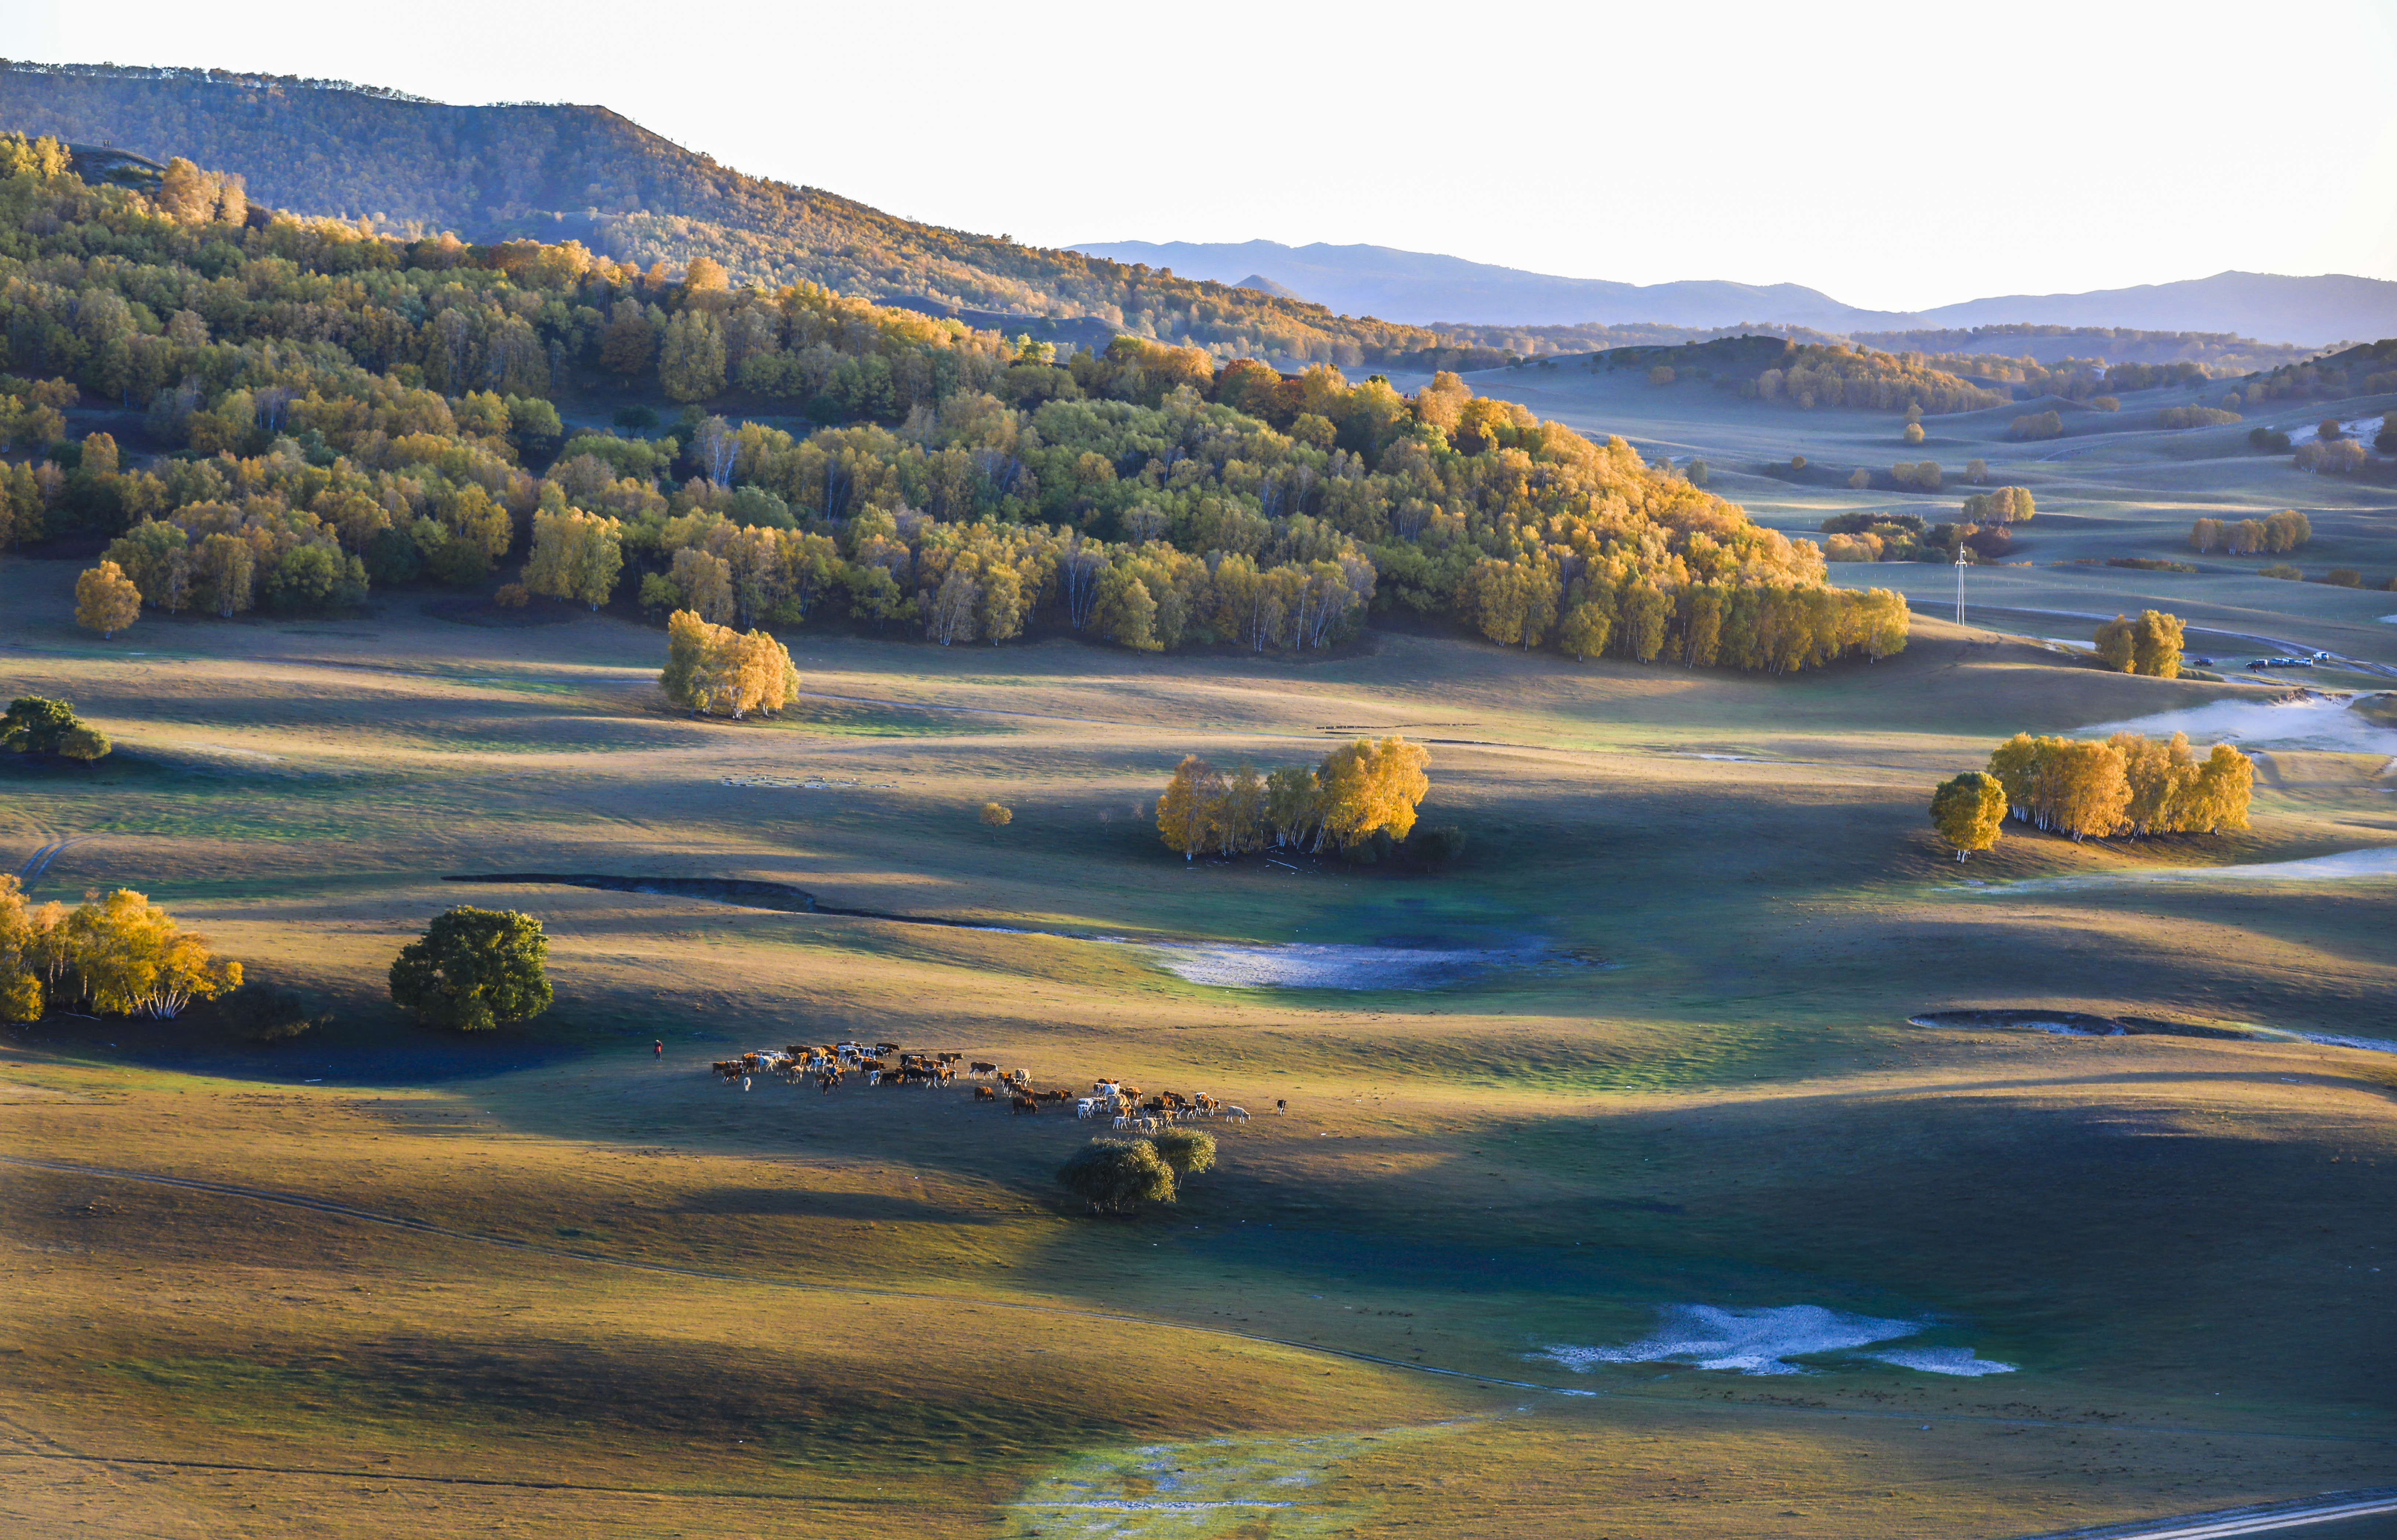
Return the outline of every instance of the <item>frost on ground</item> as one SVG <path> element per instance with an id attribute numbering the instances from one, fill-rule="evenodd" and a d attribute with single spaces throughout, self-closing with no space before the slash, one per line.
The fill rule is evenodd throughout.
<path id="1" fill-rule="evenodd" d="M 2123 730 L 2162 738 L 2176 731 L 2187 733 L 2193 743 L 2232 743 L 2244 747 L 2307 749 L 2397 755 L 2397 731 L 2349 708 L 2349 701 L 2310 697 L 2275 703 L 2243 701 L 2221 701 L 2191 708 L 2076 729 L 2079 737 L 2103 737 Z"/>
<path id="2" fill-rule="evenodd" d="M 1600 1363 L 1679 1362 L 1700 1368 L 1754 1374 L 1797 1374 L 1815 1372 L 1787 1360 L 1810 1355 L 1844 1354 L 1929 1373 L 1970 1376 L 2014 1372 L 2015 1365 L 1978 1358 L 1970 1349 L 1943 1347 L 1864 1349 L 1915 1335 L 1928 1329 L 1928 1322 L 1866 1317 L 1809 1306 L 1735 1309 L 1699 1305 L 1664 1306 L 1658 1329 L 1646 1338 L 1617 1347 L 1551 1346 L 1536 1354 L 1580 1373 Z"/>
<path id="3" fill-rule="evenodd" d="M 1544 955 L 1534 949 L 1470 949 L 1440 950 L 1298 943 L 1272 945 L 1195 943 L 1141 943 L 1166 970 L 1189 982 L 1220 986 L 1340 989 L 1425 989 L 1453 983 L 1491 969 L 1536 961 Z"/>
<path id="4" fill-rule="evenodd" d="M 1964 891 L 1985 897 L 2129 883 L 2188 882 L 2211 883 L 2236 881 L 2297 882 L 2363 880 L 2397 877 L 2397 847 L 2381 847 L 2283 862 L 2195 867 L 2130 869 L 2029 879 Z"/>
<path id="5" fill-rule="evenodd" d="M 1185 1444 L 1161 1444 L 1091 1452 L 1038 1477 L 1010 1508 L 1001 1535 L 1074 1536 L 1081 1540 L 1208 1539 L 1259 1533 L 1258 1520 L 1268 1520 L 1275 1540 L 1302 1540 L 1351 1532 L 1365 1515 L 1361 1506 L 1324 1500 L 1314 1492 L 1337 1465 L 1397 1443 L 1432 1437 L 1452 1424 L 1279 1440 L 1225 1439 Z"/>

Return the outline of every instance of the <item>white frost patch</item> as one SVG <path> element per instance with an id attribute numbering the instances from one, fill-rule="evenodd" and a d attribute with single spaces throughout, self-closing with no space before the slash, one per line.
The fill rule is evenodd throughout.
<path id="1" fill-rule="evenodd" d="M 2274 1027 L 2250 1025 L 2247 1029 L 2266 1038 L 2301 1041 L 2324 1046 L 2341 1047 L 2369 1051 L 2397 1053 L 2397 1041 L 2338 1035 L 2308 1033 Z"/>
<path id="2" fill-rule="evenodd" d="M 1533 960 L 1539 954 L 1530 950 L 1476 949 L 1439 950 L 1322 944 L 1245 944 L 1226 943 L 1137 943 L 1170 971 L 1192 983 L 1220 986 L 1340 989 L 1419 989 L 1435 987 L 1494 967 Z"/>
<path id="3" fill-rule="evenodd" d="M 2029 879 L 1977 891 L 1981 894 L 2003 894 L 2129 883 L 2216 883 L 2235 881 L 2299 882 L 2397 878 L 2397 847 L 2382 847 L 2277 863 L 2264 863 L 2208 867 L 2160 868 L 2082 874 Z"/>
<path id="4" fill-rule="evenodd" d="M 1617 1347 L 1551 1346 L 1537 1354 L 1580 1373 L 1600 1363 L 1682 1362 L 1703 1369 L 1758 1374 L 1800 1374 L 1813 1372 L 1786 1360 L 1792 1358 L 1848 1351 L 1912 1336 L 1926 1329 L 1926 1322 L 1866 1317 L 1809 1306 L 1733 1309 L 1699 1305 L 1664 1306 L 1658 1330 L 1646 1338 Z M 1902 1365 L 1933 1373 L 1975 1374 L 2012 1372 L 2015 1366 L 1978 1359 L 1966 1349 L 1913 1349 Z M 1895 1364 L 1902 1360 L 1887 1351 L 1866 1356 Z"/>
<path id="5" fill-rule="evenodd" d="M 2198 707 L 2077 729 L 2081 737 L 2104 736 L 2125 730 L 2163 738 L 2176 731 L 2186 732 L 2194 743 L 2235 743 L 2243 746 L 2397 754 L 2397 731 L 2347 709 L 2349 703 L 2326 699 L 2304 699 L 2277 703 L 2223 701 Z"/>
<path id="6" fill-rule="evenodd" d="M 2016 1372 L 2016 1365 L 1979 1358 L 1970 1348 L 1917 1348 L 1885 1350 L 1866 1355 L 1874 1360 L 1923 1372 L 1969 1377 Z"/>

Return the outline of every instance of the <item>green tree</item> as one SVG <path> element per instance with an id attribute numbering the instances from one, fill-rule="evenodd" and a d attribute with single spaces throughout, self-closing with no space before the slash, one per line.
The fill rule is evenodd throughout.
<path id="1" fill-rule="evenodd" d="M 715 316 L 703 311 L 683 311 L 667 323 L 660 350 L 658 363 L 660 388 L 673 400 L 696 403 L 720 395 L 725 387 L 727 353 L 723 330 Z"/>
<path id="2" fill-rule="evenodd" d="M 112 752 L 114 743 L 103 732 L 86 724 L 79 723 L 62 736 L 58 753 L 62 757 L 84 764 L 87 768 Z"/>
<path id="3" fill-rule="evenodd" d="M 67 734 L 83 726 L 69 702 L 29 696 L 13 699 L 5 716 L 0 716 L 0 744 L 16 753 L 52 755 L 61 753 Z"/>
<path id="4" fill-rule="evenodd" d="M 1217 1144 L 1212 1136 L 1200 1131 L 1170 1126 L 1148 1137 L 1147 1141 L 1174 1173 L 1177 1181 L 1210 1171 L 1216 1164 Z"/>
<path id="5" fill-rule="evenodd" d="M 1069 1192 L 1085 1202 L 1093 1213 L 1131 1214 L 1144 1202 L 1172 1203 L 1177 1199 L 1174 1171 L 1149 1141 L 1094 1140 L 1074 1154 L 1057 1172 L 1057 1181 Z"/>
<path id="6" fill-rule="evenodd" d="M 1996 844 L 2008 808 L 2004 791 L 1995 777 L 1978 771 L 1961 774 L 1936 787 L 1930 805 L 1930 817 L 1940 835 L 1955 850 L 1957 861 L 1963 862 L 1971 852 L 1989 850 Z"/>
<path id="7" fill-rule="evenodd" d="M 458 905 L 434 919 L 422 938 L 403 947 L 389 972 L 393 1002 L 424 1024 L 465 1031 L 486 1031 L 537 1016 L 553 1002 L 553 991 L 545 972 L 547 943 L 538 921 L 521 913 Z"/>
<path id="8" fill-rule="evenodd" d="M 2102 623 L 2094 634 L 2094 647 L 2098 659 L 2109 671 L 2133 673 L 2136 658 L 2135 626 L 2119 612 L 2113 621 Z"/>

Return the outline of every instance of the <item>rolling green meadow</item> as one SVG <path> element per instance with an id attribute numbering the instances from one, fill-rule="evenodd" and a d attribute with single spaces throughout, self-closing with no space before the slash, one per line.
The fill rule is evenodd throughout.
<path id="1" fill-rule="evenodd" d="M 149 619 L 110 642 L 74 628 L 72 562 L 0 556 L 0 666 L 12 692 L 68 697 L 118 745 L 99 766 L 0 761 L 0 829 L 12 861 L 71 840 L 28 885 L 36 901 L 133 886 L 260 975 L 315 993 L 337 1018 L 290 1043 L 245 1043 L 201 1009 L 169 1023 L 52 1019 L 0 1038 L 7 1311 L 0 1380 L 0 1516 L 20 1533 L 444 1535 L 2013 1536 L 2385 1482 L 2392 1462 L 2389 1292 L 2397 1277 L 2397 1056 L 2312 1038 L 2397 1038 L 2397 877 L 2242 880 L 2207 870 L 2397 847 L 2390 730 L 2262 750 L 2249 830 L 2082 845 L 2012 824 L 1996 851 L 1957 864 L 1924 819 L 1928 791 L 2009 736 L 2287 702 L 2332 714 L 2397 666 L 2397 596 L 2256 577 L 2266 558 L 2191 557 L 2188 521 L 2300 507 L 2317 532 L 2297 564 L 2397 573 L 2386 486 L 2297 475 L 2230 429 L 2149 432 L 2162 391 L 2045 445 L 2007 442 L 2004 412 L 1937 419 L 1913 449 L 1885 414 L 1784 412 L 1566 365 L 1477 376 L 1476 389 L 1709 466 L 1712 488 L 1793 535 L 1860 507 L 1950 516 L 1960 496 L 1848 490 L 1850 466 L 1974 456 L 2040 501 L 2008 566 L 1971 569 L 1962 627 L 1947 567 L 1834 568 L 1914 601 L 1908 650 L 1780 678 L 1512 650 L 1441 627 L 1385 626 L 1321 658 L 1141 654 L 1063 638 L 949 649 L 868 632 L 787 635 L 804 696 L 774 720 L 694 719 L 659 695 L 663 632 L 623 615 L 536 607 L 541 624 L 471 624 L 406 591 L 341 619 Z M 966 1051 L 1070 1089 L 1113 1076 L 1245 1105 L 1180 1202 L 1120 1220 L 1083 1214 L 1051 1175 L 1091 1128 L 937 1091 L 722 1082 L 708 1066 L 743 1050 L 850 1038 Z M 1298 857 L 1185 863 L 1158 843 L 1148 809 L 1185 753 L 1271 768 L 1373 733 L 1430 747 L 1428 821 L 1465 829 L 1466 855 L 1440 875 Z M 395 950 L 454 903 L 524 909 L 546 929 L 556 1006 L 487 1038 L 442 1037 L 401 1019 L 383 986 Z M 1823 1310 L 1916 1324 L 1911 1346 L 2012 1371 L 1945 1374 L 1827 1347 L 1751 1373 L 1621 1354 L 1682 1308 Z M 1505 962 L 1434 988 L 1388 987 L 1364 953 L 1351 990 L 1189 983 L 1141 943 L 1490 950 Z M 2152 679 L 2104 673 L 2085 654 L 2096 619 L 2153 605 L 2189 620 L 2192 652 L 2334 651 L 2304 678 Z M 775 882 L 877 918 L 550 883 L 449 881 L 505 874 Z M 2126 1036 L 2015 1029 L 2065 1011 L 2129 1020 Z M 2194 575 L 2055 564 L 2120 556 L 2195 560 Z"/>

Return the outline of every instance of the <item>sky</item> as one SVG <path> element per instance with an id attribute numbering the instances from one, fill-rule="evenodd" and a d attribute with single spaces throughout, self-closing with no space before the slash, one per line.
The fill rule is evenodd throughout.
<path id="1" fill-rule="evenodd" d="M 1051 247 L 1115 240 L 1371 243 L 1572 276 L 1644 283 L 1699 278 L 1808 284 L 1853 305 L 1908 311 L 1986 295 L 2078 291 L 2244 271 L 2397 277 L 2396 0 L 2320 0 L 2291 13 L 2241 3 L 2014 0 L 2002 7 L 1872 3 L 1441 6 L 1233 0 L 1204 7 L 1071 3 L 845 5 L 735 0 L 693 8 L 422 0 L 396 8 L 253 0 L 232 10 L 141 0 L 90 7 L 0 0 L 0 55 L 28 60 L 201 66 L 359 81 L 449 101 L 558 100 L 601 104 L 740 170 L 834 191 L 906 217 Z"/>

